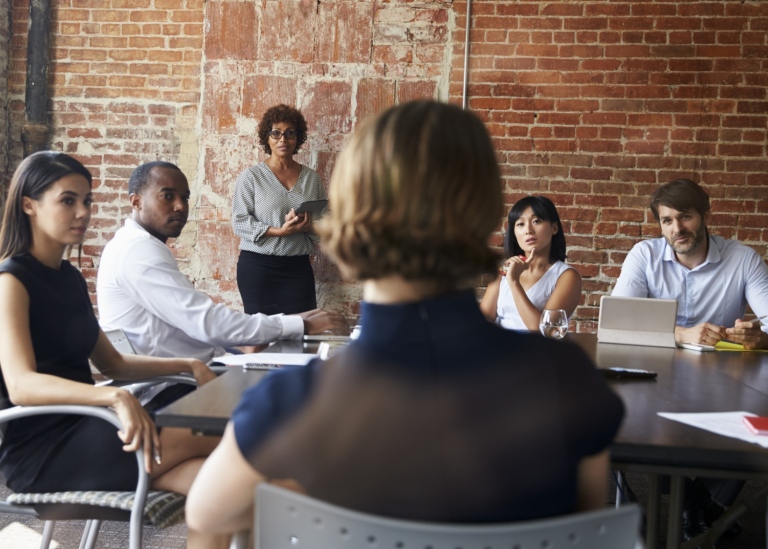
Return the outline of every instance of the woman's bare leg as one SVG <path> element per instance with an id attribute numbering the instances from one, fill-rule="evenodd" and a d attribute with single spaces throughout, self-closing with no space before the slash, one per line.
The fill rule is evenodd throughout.
<path id="1" fill-rule="evenodd" d="M 157 490 L 170 491 L 186 495 L 206 458 L 219 443 L 220 437 L 206 437 L 192 435 L 188 429 L 164 428 L 160 434 L 162 449 L 162 463 L 158 465 L 153 463 L 151 487 Z M 227 549 L 230 542 L 230 536 L 222 534 L 203 534 L 189 529 L 187 543 L 187 549 Z"/>
<path id="2" fill-rule="evenodd" d="M 151 475 L 154 481 L 179 465 L 193 458 L 206 458 L 216 447 L 220 441 L 220 437 L 194 436 L 189 429 L 165 427 L 160 433 L 161 449 L 161 464 L 153 463 Z M 173 490 L 179 493 L 186 494 L 193 478 L 193 476 L 185 490 Z"/>

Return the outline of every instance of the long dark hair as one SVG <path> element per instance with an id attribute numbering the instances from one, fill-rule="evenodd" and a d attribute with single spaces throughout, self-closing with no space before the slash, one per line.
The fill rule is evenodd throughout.
<path id="1" fill-rule="evenodd" d="M 556 225 L 558 229 L 557 233 L 552 236 L 549 258 L 550 263 L 557 261 L 565 261 L 566 255 L 566 243 L 562 224 L 555 206 L 549 198 L 542 196 L 528 196 L 515 203 L 508 216 L 508 226 L 505 238 L 505 251 L 508 257 L 524 254 L 518 243 L 514 233 L 514 224 L 526 209 L 531 208 L 533 214 L 541 220 L 547 221 Z"/>
<path id="2" fill-rule="evenodd" d="M 31 155 L 22 161 L 15 172 L 8 191 L 0 233 L 0 261 L 30 249 L 32 242 L 32 235 L 29 217 L 23 212 L 23 197 L 39 200 L 49 187 L 62 178 L 72 174 L 82 175 L 92 186 L 92 175 L 80 162 L 68 155 L 51 151 L 42 151 Z"/>

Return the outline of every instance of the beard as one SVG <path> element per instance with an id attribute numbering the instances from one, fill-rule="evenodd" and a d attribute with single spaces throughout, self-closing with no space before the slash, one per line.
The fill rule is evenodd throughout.
<path id="1" fill-rule="evenodd" d="M 686 231 L 677 233 L 674 234 L 671 239 L 667 239 L 669 245 L 672 247 L 676 254 L 686 255 L 692 253 L 698 249 L 705 240 L 707 234 L 706 227 L 702 224 L 697 231 L 693 232 Z M 677 239 L 682 237 L 689 237 L 685 242 L 676 242 Z"/>

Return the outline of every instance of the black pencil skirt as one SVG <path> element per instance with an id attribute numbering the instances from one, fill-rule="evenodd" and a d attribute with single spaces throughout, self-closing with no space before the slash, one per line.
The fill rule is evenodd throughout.
<path id="1" fill-rule="evenodd" d="M 241 250 L 237 265 L 237 282 L 245 312 L 249 314 L 261 313 L 266 314 L 296 314 L 317 308 L 314 276 L 308 255 L 294 256 L 272 256 Z"/>

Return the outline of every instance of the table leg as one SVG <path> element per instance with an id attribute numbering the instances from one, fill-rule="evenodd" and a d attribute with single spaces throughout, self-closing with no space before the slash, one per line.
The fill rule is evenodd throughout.
<path id="1" fill-rule="evenodd" d="M 683 501 L 685 486 L 685 477 L 678 475 L 674 475 L 670 477 L 670 487 L 669 514 L 667 532 L 667 549 L 674 549 L 679 547 L 681 543 Z"/>
<path id="2" fill-rule="evenodd" d="M 646 532 L 646 547 L 649 549 L 656 549 L 658 542 L 659 520 L 659 513 L 661 489 L 661 484 L 662 478 L 656 474 L 648 474 L 649 483 L 648 488 L 648 500 L 646 510 L 647 515 Z"/>

